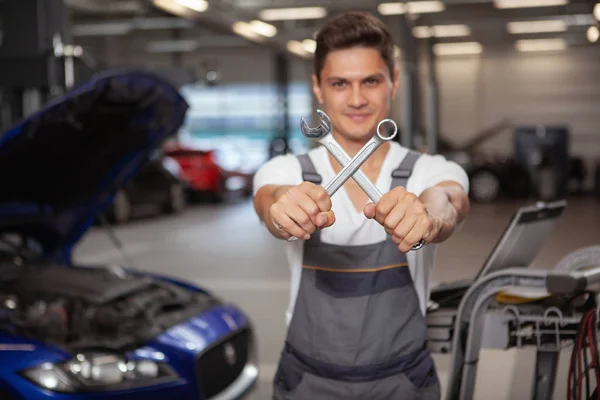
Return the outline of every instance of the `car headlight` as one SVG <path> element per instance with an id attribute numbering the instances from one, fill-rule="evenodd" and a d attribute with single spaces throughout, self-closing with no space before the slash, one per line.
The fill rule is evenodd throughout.
<path id="1" fill-rule="evenodd" d="M 45 363 L 22 372 L 24 376 L 42 388 L 58 392 L 104 391 L 128 389 L 135 387 L 149 386 L 169 382 L 179 378 L 176 372 L 163 362 L 147 359 L 128 360 L 124 357 L 112 354 L 92 354 L 88 355 L 78 354 L 75 358 L 63 363 Z"/>

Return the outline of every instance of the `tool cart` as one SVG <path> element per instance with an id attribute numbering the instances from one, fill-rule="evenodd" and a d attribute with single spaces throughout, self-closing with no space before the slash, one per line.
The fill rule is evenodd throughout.
<path id="1" fill-rule="evenodd" d="M 551 400 L 553 396 L 560 351 L 572 345 L 567 400 L 598 398 L 597 387 L 600 380 L 600 359 L 598 355 L 596 327 L 599 323 L 596 293 L 600 288 L 600 245 L 581 249 L 566 256 L 551 270 L 528 268 L 565 208 L 566 202 L 555 202 L 520 208 L 515 214 L 476 278 L 470 282 L 461 282 L 439 286 L 432 291 L 432 305 L 427 314 L 429 343 L 432 352 L 450 353 L 451 357 L 446 396 L 447 400 L 471 400 L 474 395 L 479 355 L 481 348 L 511 349 L 534 346 L 536 350 L 536 364 L 530 398 L 537 400 Z M 596 378 L 595 384 L 589 385 Z"/>

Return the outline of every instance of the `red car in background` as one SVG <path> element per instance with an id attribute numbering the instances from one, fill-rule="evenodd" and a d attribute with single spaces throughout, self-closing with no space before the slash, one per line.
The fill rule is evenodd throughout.
<path id="1" fill-rule="evenodd" d="M 188 192 L 194 197 L 201 195 L 208 195 L 209 199 L 215 202 L 223 202 L 229 192 L 240 192 L 245 196 L 249 196 L 252 191 L 252 181 L 253 173 L 229 170 L 222 167 L 218 161 L 217 149 L 212 149 L 204 150 L 185 147 L 178 144 L 166 144 L 163 150 L 165 155 L 175 160 L 180 165 L 182 178 L 186 183 Z"/>

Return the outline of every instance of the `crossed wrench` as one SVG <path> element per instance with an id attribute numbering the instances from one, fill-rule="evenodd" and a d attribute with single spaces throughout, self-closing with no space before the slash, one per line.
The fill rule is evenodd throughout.
<path id="1" fill-rule="evenodd" d="M 374 203 L 377 204 L 382 196 L 380 191 L 360 169 L 362 165 L 375 150 L 386 141 L 393 139 L 396 135 L 398 130 L 396 123 L 391 119 L 384 119 L 378 124 L 376 132 L 372 139 L 368 141 L 358 153 L 351 159 L 335 139 L 331 133 L 331 123 L 329 118 L 324 111 L 316 110 L 322 122 L 315 128 L 310 128 L 304 118 L 301 119 L 301 130 L 304 136 L 310 139 L 314 140 L 323 145 L 342 166 L 342 170 L 325 186 L 325 189 L 331 197 L 352 175 L 356 182 Z M 381 128 L 386 124 L 391 124 L 393 127 L 393 132 L 387 136 L 381 133 Z M 424 241 L 421 240 L 413 246 L 412 250 L 417 250 L 424 246 Z"/>

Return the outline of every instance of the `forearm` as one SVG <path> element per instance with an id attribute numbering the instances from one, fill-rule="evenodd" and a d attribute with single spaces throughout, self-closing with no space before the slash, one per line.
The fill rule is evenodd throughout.
<path id="1" fill-rule="evenodd" d="M 276 185 L 266 185 L 258 190 L 254 198 L 254 203 L 255 211 L 270 233 L 278 239 L 283 239 L 279 230 L 274 226 L 272 217 L 270 213 L 270 207 L 292 186 L 284 185 L 280 186 Z"/>
<path id="2" fill-rule="evenodd" d="M 421 194 L 420 199 L 425 206 L 430 216 L 441 223 L 441 228 L 438 234 L 432 242 L 437 243 L 442 242 L 447 239 L 452 235 L 456 228 L 466 217 L 469 211 L 469 201 L 467 195 L 460 185 L 453 182 L 444 182 L 428 189 Z"/>

